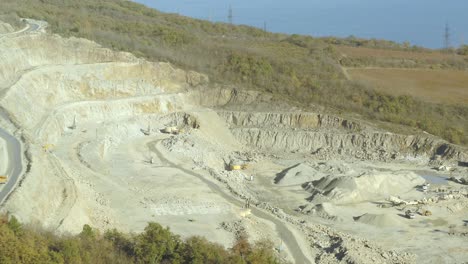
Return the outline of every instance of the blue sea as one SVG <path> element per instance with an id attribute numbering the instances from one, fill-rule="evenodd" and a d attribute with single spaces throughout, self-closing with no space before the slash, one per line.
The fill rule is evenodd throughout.
<path id="1" fill-rule="evenodd" d="M 266 29 L 273 32 L 305 34 L 315 36 L 330 36 L 347 37 L 352 35 L 357 37 L 385 39 L 401 42 L 408 41 L 412 44 L 432 48 L 442 48 L 444 44 L 444 38 L 446 23 L 449 27 L 451 46 L 456 47 L 468 41 L 468 0 L 323 0 L 292 0 L 286 1 L 272 0 L 137 0 L 135 1 L 165 12 L 175 13 L 196 18 L 220 22 L 228 22 L 229 10 L 232 9 L 232 23 L 237 24 L 244 24 Z"/>

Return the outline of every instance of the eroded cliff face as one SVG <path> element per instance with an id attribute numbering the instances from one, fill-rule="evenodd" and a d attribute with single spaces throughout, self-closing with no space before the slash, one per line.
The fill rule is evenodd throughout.
<path id="1" fill-rule="evenodd" d="M 268 151 L 283 152 L 281 151 L 308 153 L 312 153 L 318 158 L 349 157 L 368 160 L 406 160 L 435 165 L 446 163 L 453 165 L 468 161 L 468 152 L 466 148 L 454 145 L 432 135 L 421 133 L 414 135 L 406 135 L 387 132 L 356 120 L 351 120 L 327 114 L 304 112 L 289 106 L 284 102 L 278 101 L 270 94 L 244 90 L 221 88 L 210 88 L 209 92 L 205 89 L 198 89 L 191 91 L 184 96 L 188 102 L 217 109 L 218 114 L 224 119 L 237 139 L 244 144 Z M 276 110 L 281 109 L 285 111 Z"/>
<path id="2" fill-rule="evenodd" d="M 261 112 L 257 113 L 245 112 L 230 112 L 218 112 L 226 121 L 227 123 L 236 128 L 241 127 L 266 128 L 287 128 L 308 130 L 321 128 L 324 129 L 342 129 L 348 131 L 357 131 L 361 129 L 361 127 L 358 123 L 350 121 L 337 117 L 313 113 L 301 112 Z"/>
<path id="3" fill-rule="evenodd" d="M 302 112 L 270 113 L 266 112 L 260 113 L 224 111 L 218 112 L 231 127 L 231 131 L 239 141 L 247 145 L 256 147 L 265 151 L 310 153 L 325 159 L 340 157 L 344 158 L 349 157 L 368 160 L 413 160 L 425 163 L 442 161 L 453 162 L 467 160 L 466 150 L 429 135 L 403 135 L 380 131 L 360 124 L 356 121 L 352 121 L 329 115 Z"/>

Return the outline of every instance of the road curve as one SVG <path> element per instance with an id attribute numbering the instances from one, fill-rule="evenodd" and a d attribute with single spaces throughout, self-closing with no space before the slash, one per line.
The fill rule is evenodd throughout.
<path id="1" fill-rule="evenodd" d="M 22 164 L 22 149 L 21 144 L 18 139 L 17 139 L 1 128 L 0 129 L 0 137 L 4 139 L 6 143 L 6 145 L 8 152 L 8 164 L 7 173 L 8 179 L 7 183 L 0 187 L 0 207 L 14 189 L 16 186 L 22 174 L 23 167 Z"/>
<path id="2" fill-rule="evenodd" d="M 31 19 L 24 19 L 24 20 L 27 24 L 23 29 L 13 32 L 2 34 L 0 34 L 0 39 L 7 37 L 13 37 L 34 32 L 38 32 L 39 31 L 47 26 L 47 23 L 45 22 L 35 20 Z"/>
<path id="3" fill-rule="evenodd" d="M 257 217 L 268 221 L 274 224 L 279 235 L 282 241 L 288 248 L 294 260 L 294 263 L 305 263 L 303 264 L 311 263 L 309 259 L 305 256 L 300 247 L 294 235 L 288 228 L 285 224 L 275 217 L 265 212 L 254 207 L 251 207 L 251 213 Z M 185 168 L 181 165 L 176 164 L 164 157 L 157 147 L 157 144 L 162 140 L 156 140 L 147 144 L 149 150 L 156 154 L 159 160 L 165 163 L 169 166 L 177 169 L 182 171 L 187 174 L 194 176 L 205 183 L 211 190 L 217 193 L 230 203 L 240 207 L 244 205 L 241 201 L 235 198 L 224 190 L 214 183 L 206 179 L 201 175 L 196 173 L 191 170 Z"/>
<path id="4" fill-rule="evenodd" d="M 6 142 L 6 146 L 8 154 L 8 161 L 6 177 L 7 175 L 8 179 L 6 184 L 0 186 L 0 207 L 5 202 L 8 197 L 14 190 L 18 183 L 23 171 L 22 146 L 20 141 L 15 137 L 6 131 L 0 127 L 0 137 Z M 5 34 L 0 34 L 0 38 L 9 37 L 13 37 L 21 34 L 25 34 L 37 31 L 39 31 L 43 26 L 40 21 L 25 19 L 27 26 L 21 30 Z M 8 114 L 1 108 L 0 114 L 0 118 L 10 121 L 9 120 Z"/>

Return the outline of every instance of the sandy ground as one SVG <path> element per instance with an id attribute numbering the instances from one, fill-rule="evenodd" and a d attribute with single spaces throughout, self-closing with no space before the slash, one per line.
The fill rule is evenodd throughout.
<path id="1" fill-rule="evenodd" d="M 376 241 L 384 247 L 409 251 L 419 256 L 417 263 L 459 263 L 466 259 L 468 241 L 466 237 L 449 235 L 451 226 L 455 226 L 461 232 L 468 232 L 467 217 L 468 199 L 464 198 L 413 206 L 398 206 L 387 208 L 380 208 L 378 204 L 387 204 L 388 193 L 382 197 L 375 195 L 368 197 L 369 201 L 355 202 L 349 197 L 349 204 L 335 204 L 334 200 L 324 203 L 317 203 L 315 209 L 310 212 L 296 212 L 301 206 L 313 207 L 314 201 L 309 202 L 310 193 L 306 192 L 301 184 L 283 186 L 274 183 L 275 176 L 288 167 L 304 160 L 290 160 L 285 165 L 285 160 L 260 162 L 249 169 L 257 174 L 257 185 L 253 185 L 256 192 L 260 192 L 264 200 L 272 200 L 287 212 L 296 215 L 302 215 L 303 220 L 316 222 Z M 450 188 L 467 192 L 466 186 L 447 181 L 450 173 L 442 174 L 438 173 L 426 167 L 416 167 L 406 164 L 385 164 L 362 162 L 357 162 L 351 166 L 357 173 L 372 171 L 376 173 L 385 173 L 392 172 L 394 176 L 418 173 L 424 183 L 425 178 L 440 184 L 431 184 L 431 189 L 428 193 L 424 193 L 414 185 L 411 190 L 395 194 L 406 200 L 421 199 L 441 195 L 435 191 L 439 188 Z M 404 214 L 407 209 L 416 210 L 419 208 L 432 211 L 432 216 L 424 216 L 417 214 L 415 219 L 407 219 Z M 367 214 L 383 216 L 379 219 L 371 219 L 367 221 L 360 221 L 355 218 Z M 337 166 L 340 162 L 322 161 Z M 305 169 L 301 170 L 307 173 Z"/>

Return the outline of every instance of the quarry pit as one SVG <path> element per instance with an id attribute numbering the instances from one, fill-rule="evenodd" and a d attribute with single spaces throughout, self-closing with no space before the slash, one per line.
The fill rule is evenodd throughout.
<path id="1" fill-rule="evenodd" d="M 61 233 L 79 233 L 85 223 L 103 230 L 113 228 L 128 232 L 141 232 L 148 222 L 158 222 L 183 237 L 202 236 L 229 248 L 241 232 L 246 232 L 251 240 L 267 239 L 272 241 L 281 259 L 295 263 L 454 263 L 467 259 L 468 219 L 468 188 L 461 179 L 467 176 L 468 150 L 425 133 L 411 135 L 390 133 L 357 119 L 303 110 L 280 101 L 270 94 L 217 85 L 203 74 L 179 69 L 168 63 L 150 62 L 126 53 L 112 51 L 88 40 L 62 37 L 46 33 L 42 22 L 30 21 L 35 30 L 12 34 L 11 28 L 1 23 L 0 54 L 0 106 L 2 111 L 1 128 L 21 141 L 23 151 L 23 174 L 13 191 L 1 205 L 1 210 L 17 216 L 21 221 Z M 8 162 L 3 153 L 2 168 Z M 415 218 L 405 215 L 410 210 Z"/>

